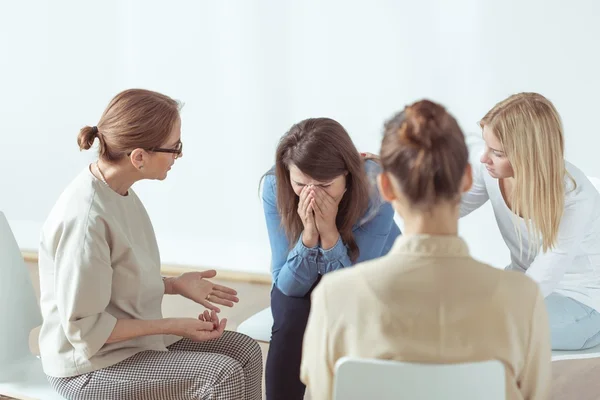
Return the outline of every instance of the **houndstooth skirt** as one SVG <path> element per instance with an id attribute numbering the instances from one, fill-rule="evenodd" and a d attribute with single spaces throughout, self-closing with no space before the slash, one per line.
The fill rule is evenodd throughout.
<path id="1" fill-rule="evenodd" d="M 89 373 L 73 377 L 62 378 L 48 377 L 51 386 L 62 396 L 69 400 L 193 400 L 201 399 L 256 400 L 262 399 L 262 355 L 259 345 L 252 339 L 240 333 L 225 331 L 220 339 L 204 342 L 194 342 L 187 339 L 183 339 L 168 347 L 169 352 L 147 351 L 141 352 L 115 365 Z"/>

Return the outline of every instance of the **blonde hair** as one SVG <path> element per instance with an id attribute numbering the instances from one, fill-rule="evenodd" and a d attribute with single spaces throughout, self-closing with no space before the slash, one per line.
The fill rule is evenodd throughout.
<path id="1" fill-rule="evenodd" d="M 179 117 L 181 103 L 167 96 L 157 92 L 141 89 L 130 89 L 119 93 L 112 99 L 101 117 L 96 127 L 86 126 L 80 130 L 77 140 L 81 150 L 86 150 L 91 148 L 97 137 L 99 141 L 99 157 L 109 162 L 118 161 L 127 153 L 137 148 L 149 150 L 164 144 Z"/>
<path id="2" fill-rule="evenodd" d="M 535 93 L 520 93 L 511 96 L 495 105 L 480 122 L 481 127 L 487 126 L 499 140 L 514 171 L 515 185 L 510 200 L 513 212 L 524 219 L 530 238 L 529 252 L 541 246 L 544 252 L 553 248 L 557 240 L 559 225 L 564 211 L 565 193 L 565 177 L 568 176 L 575 183 L 566 170 L 564 158 L 564 145 L 563 128 L 559 114 L 551 102 L 542 95 Z M 515 228 L 521 242 L 521 233 L 516 223 Z"/>

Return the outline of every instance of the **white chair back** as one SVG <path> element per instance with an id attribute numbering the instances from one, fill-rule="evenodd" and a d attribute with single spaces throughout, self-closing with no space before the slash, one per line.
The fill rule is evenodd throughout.
<path id="1" fill-rule="evenodd" d="M 599 193 L 600 191 L 600 179 L 595 177 L 589 177 L 588 175 L 588 178 L 590 181 L 598 191 Z"/>
<path id="2" fill-rule="evenodd" d="M 41 361 L 31 353 L 29 346 L 29 338 L 31 330 L 40 325 L 42 320 L 34 289 L 20 250 L 4 214 L 0 211 L 0 394 L 22 399 L 65 400 L 51 388 L 42 368 Z"/>
<path id="3" fill-rule="evenodd" d="M 421 400 L 505 400 L 506 394 L 505 370 L 503 364 L 496 360 L 481 362 L 454 364 L 424 364 L 400 362 L 396 361 L 352 358 L 344 357 L 337 362 L 336 366 L 334 392 L 334 399 L 339 400 L 367 399 L 390 400 L 394 399 Z"/>
<path id="4" fill-rule="evenodd" d="M 29 335 L 32 329 L 40 325 L 42 320 L 34 289 L 20 250 L 9 226 L 5 215 L 0 211 L 0 380 L 4 375 L 14 372 L 12 366 L 21 360 L 33 357 L 29 348 Z"/>

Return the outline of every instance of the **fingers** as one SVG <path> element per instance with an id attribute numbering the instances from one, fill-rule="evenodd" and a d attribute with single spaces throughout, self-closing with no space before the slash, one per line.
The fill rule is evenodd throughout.
<path id="1" fill-rule="evenodd" d="M 314 221 L 314 217 L 315 217 L 314 213 L 316 212 L 315 208 L 315 204 L 316 200 L 314 197 L 314 195 L 310 195 L 308 202 L 306 214 L 306 218 L 311 221 Z"/>
<path id="2" fill-rule="evenodd" d="M 315 194 L 316 199 L 321 203 L 321 206 L 333 204 L 335 203 L 335 199 L 327 193 L 328 192 L 318 187 L 313 189 L 313 191 Z"/>
<path id="3" fill-rule="evenodd" d="M 211 295 L 211 303 L 214 303 L 229 307 L 233 307 L 234 303 L 231 301 L 214 296 L 216 295 Z"/>
<path id="4" fill-rule="evenodd" d="M 214 311 L 205 310 L 204 312 L 199 315 L 198 319 L 202 322 L 204 322 L 210 324 L 211 329 L 217 329 L 219 326 L 219 319 L 218 314 Z M 205 327 L 208 327 L 210 325 L 204 324 Z M 201 327 L 199 328 L 201 329 L 205 329 L 207 328 Z"/>
<path id="5" fill-rule="evenodd" d="M 211 296 L 215 296 L 222 299 L 230 301 L 235 303 L 239 302 L 239 298 L 237 296 L 218 290 L 214 290 L 211 295 Z"/>
<path id="6" fill-rule="evenodd" d="M 211 278 L 215 277 L 217 273 L 216 270 L 208 270 L 200 272 L 200 276 L 202 276 L 202 278 Z"/>
<path id="7" fill-rule="evenodd" d="M 301 218 L 303 223 L 305 223 L 311 220 L 312 214 L 310 207 L 311 199 L 313 199 L 313 195 L 311 195 L 311 189 L 309 186 L 305 186 L 301 194 L 301 203 L 300 201 L 298 212 Z"/>
<path id="8" fill-rule="evenodd" d="M 234 296 L 237 295 L 237 291 L 231 288 L 221 285 L 214 285 L 214 289 L 221 292 Z"/>
<path id="9" fill-rule="evenodd" d="M 324 217 L 324 213 L 320 205 L 319 206 L 319 202 L 314 199 L 312 199 L 311 203 L 310 203 L 313 210 L 314 210 L 315 214 L 322 218 Z"/>
<path id="10" fill-rule="evenodd" d="M 218 333 L 219 331 L 219 336 L 223 333 L 226 327 L 227 321 L 227 319 L 225 318 L 221 320 L 219 325 L 217 329 Z"/>
<path id="11" fill-rule="evenodd" d="M 210 295 L 209 300 L 204 299 L 199 301 L 198 302 L 206 308 L 220 313 L 220 309 L 213 304 L 218 304 L 229 307 L 233 307 L 235 303 L 239 303 L 239 297 L 223 292 L 219 290 L 213 290 Z M 223 286 L 217 285 L 216 284 L 215 288 Z M 231 291 L 233 289 L 228 289 Z"/>
<path id="12" fill-rule="evenodd" d="M 307 207 L 307 214 L 308 218 L 314 218 L 314 211 L 315 213 L 314 207 L 315 199 L 313 198 L 311 198 Z"/>
<path id="13" fill-rule="evenodd" d="M 210 319 L 210 320 L 213 324 L 213 329 L 217 329 L 219 326 L 219 318 L 217 313 L 213 311 L 211 311 L 209 315 Z"/>
<path id="14" fill-rule="evenodd" d="M 205 321 L 197 320 L 194 328 L 198 331 L 209 331 L 214 329 L 214 323 L 211 321 Z"/>
<path id="15" fill-rule="evenodd" d="M 307 186 L 304 186 L 299 196 L 299 201 L 298 210 L 301 216 L 304 211 L 306 207 L 306 203 L 308 191 Z"/>
<path id="16" fill-rule="evenodd" d="M 311 204 L 316 214 L 322 219 L 330 209 L 331 207 L 328 200 L 327 200 L 326 196 L 329 196 L 325 191 L 319 188 L 315 188 L 317 189 L 313 189 L 314 197 L 314 202 Z"/>
<path id="17" fill-rule="evenodd" d="M 304 204 L 303 213 L 303 217 L 307 219 L 310 218 L 310 212 L 309 208 L 312 197 L 311 192 L 311 187 L 307 186 L 306 187 L 305 200 Z"/>
<path id="18" fill-rule="evenodd" d="M 323 197 L 322 192 L 323 191 L 318 188 L 312 188 L 311 191 L 312 196 L 315 200 L 316 205 L 320 208 L 321 208 L 325 205 Z M 315 210 L 316 211 L 317 211 L 316 207 Z"/>
<path id="19" fill-rule="evenodd" d="M 201 300 L 197 302 L 209 310 L 211 310 L 217 312 L 217 313 L 221 311 L 220 308 L 219 308 L 210 302 L 206 300 Z"/>
<path id="20" fill-rule="evenodd" d="M 194 326 L 189 326 L 187 334 L 185 336 L 195 341 L 203 341 L 217 339 L 223 334 L 227 323 L 227 319 L 223 319 L 219 321 L 219 317 L 215 311 L 210 312 L 207 310 L 200 314 L 198 320 L 192 320 Z M 206 318 L 206 321 L 201 320 Z"/>

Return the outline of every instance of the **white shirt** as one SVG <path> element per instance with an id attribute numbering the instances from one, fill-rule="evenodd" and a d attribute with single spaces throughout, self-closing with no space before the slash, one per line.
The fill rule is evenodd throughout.
<path id="1" fill-rule="evenodd" d="M 43 320 L 39 341 L 42 364 L 45 374 L 56 377 L 69 377 L 108 367 L 144 350 L 167 351 L 166 347 L 180 338 L 172 336 L 158 335 L 139 337 L 130 340 L 106 344 L 118 319 L 132 319 L 149 320 L 162 318 L 161 306 L 164 293 L 164 284 L 161 277 L 159 251 L 152 225 L 144 206 L 131 188 L 126 196 L 121 196 L 93 176 L 86 167 L 64 191 L 53 208 L 42 229 L 39 253 L 40 286 L 41 292 L 40 304 Z"/>
<path id="2" fill-rule="evenodd" d="M 545 297 L 554 292 L 574 299 L 600 312 L 600 195 L 594 186 L 581 170 L 565 161 L 567 170 L 577 183 L 575 189 L 569 177 L 565 177 L 565 198 L 564 213 L 560 222 L 556 246 L 544 253 L 541 248 L 529 250 L 529 236 L 524 220 L 516 215 L 508 208 L 500 190 L 498 179 L 492 178 L 481 163 L 473 166 L 474 183 L 472 189 L 463 196 L 460 213 L 461 217 L 468 214 L 490 200 L 501 233 L 511 255 L 511 264 L 506 268 L 523 272 L 539 283 L 542 293 Z M 520 242 L 515 227 L 515 220 L 522 234 Z"/>

